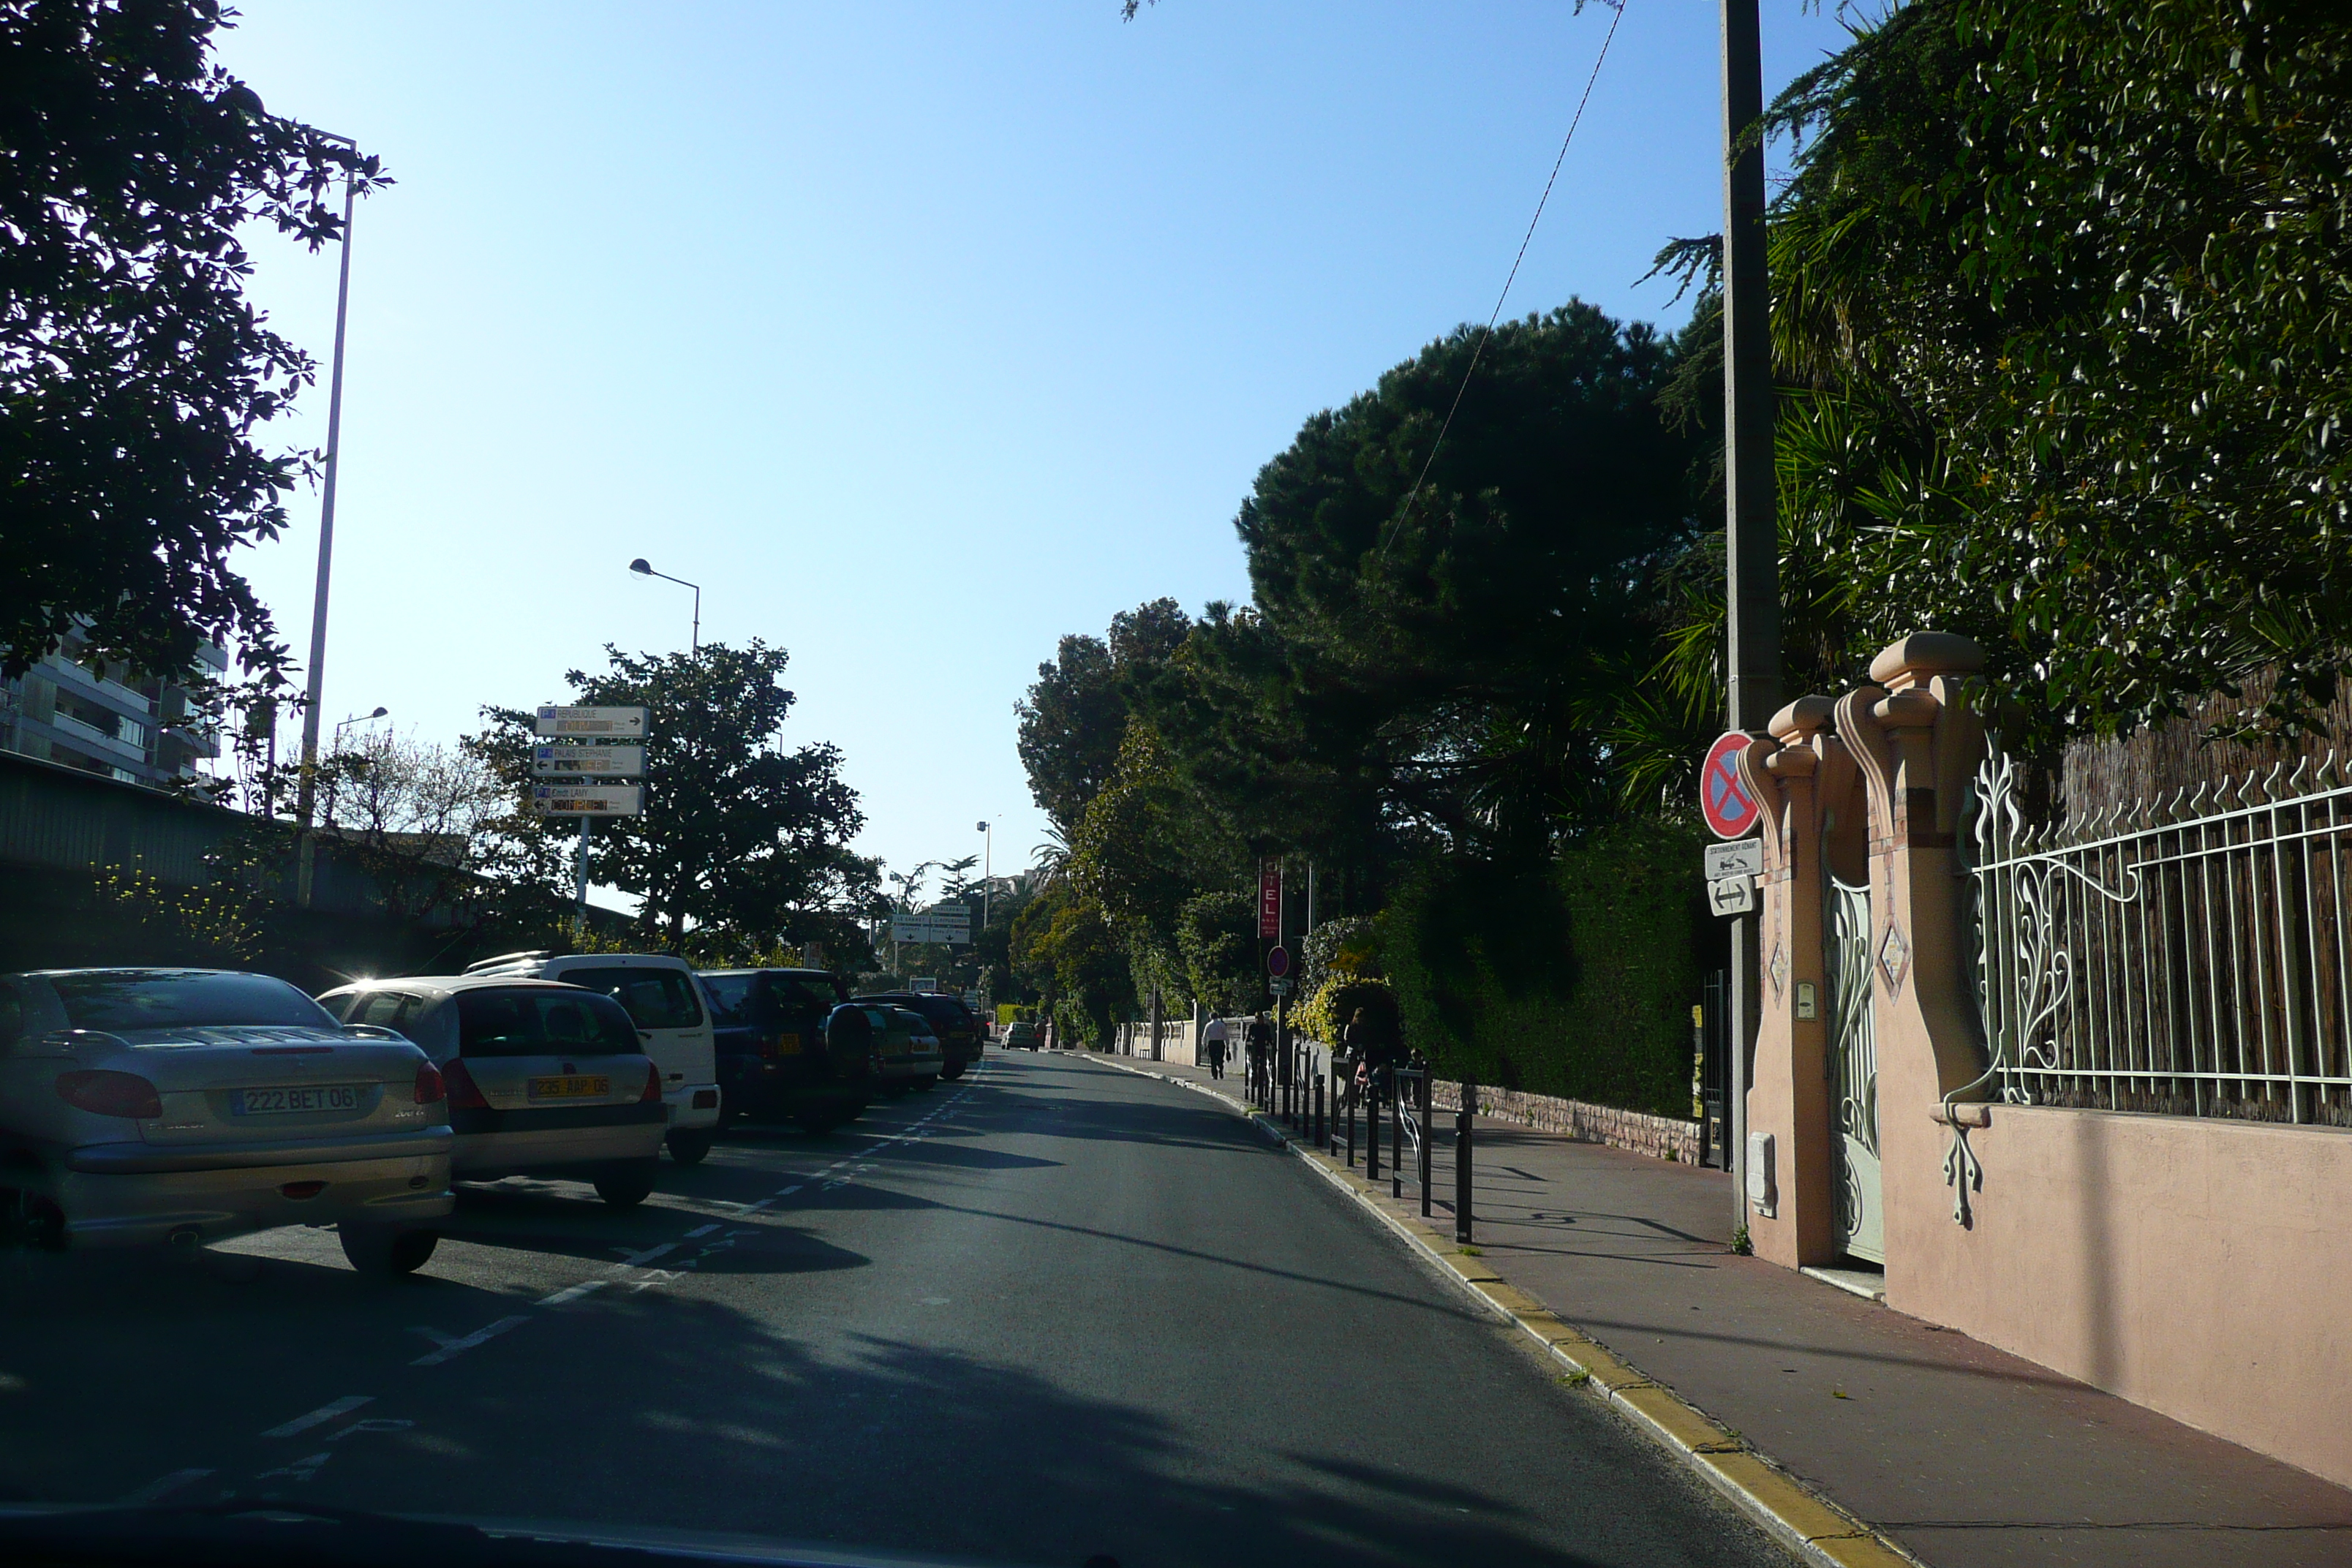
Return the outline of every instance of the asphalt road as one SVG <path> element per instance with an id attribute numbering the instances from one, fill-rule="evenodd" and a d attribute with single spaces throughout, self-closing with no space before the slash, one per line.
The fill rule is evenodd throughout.
<path id="1" fill-rule="evenodd" d="M 0 1494 L 46 1502 L 264 1496 L 397 1512 L 626 1523 L 1076 1568 L 1098 1552 L 1129 1568 L 1184 1564 L 1786 1564 L 1780 1550 L 1437 1279 L 1398 1242 L 1244 1121 L 1195 1092 L 1066 1057 L 992 1056 L 975 1079 L 880 1108 L 830 1138 L 740 1129 L 699 1168 L 666 1168 L 661 1192 L 639 1210 L 612 1212 L 578 1185 L 518 1180 L 468 1191 L 425 1272 L 388 1285 L 352 1274 L 330 1232 L 267 1232 L 189 1260 L 16 1255 L 0 1260 Z"/>

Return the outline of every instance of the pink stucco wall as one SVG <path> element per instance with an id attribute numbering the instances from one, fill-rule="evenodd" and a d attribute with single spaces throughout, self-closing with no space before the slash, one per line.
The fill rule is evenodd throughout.
<path id="1" fill-rule="evenodd" d="M 1936 1205 L 1920 1190 L 1888 1205 L 1888 1305 L 1955 1329 L 2344 1485 L 2352 1485 L 2352 1130 L 1997 1105 L 1970 1137 L 1985 1171 L 1970 1229 L 1951 1221 L 1948 1187 Z M 1949 1137 L 1918 1105 L 1909 1106 L 1926 1137 L 1895 1140 L 1915 1151 Z"/>

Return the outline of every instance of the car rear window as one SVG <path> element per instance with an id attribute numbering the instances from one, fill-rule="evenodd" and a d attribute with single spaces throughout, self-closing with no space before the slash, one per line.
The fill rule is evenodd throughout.
<path id="1" fill-rule="evenodd" d="M 547 989 L 462 991 L 457 999 L 460 1056 L 473 1057 L 529 1056 L 572 1054 L 635 1054 L 640 1049 L 636 1029 L 624 1009 L 606 996 Z"/>
<path id="2" fill-rule="evenodd" d="M 112 1032 L 150 1029 L 256 1026 L 332 1027 L 336 1021 L 313 1000 L 288 983 L 260 974 L 156 971 L 112 971 L 48 975 L 48 979 L 74 1027 Z"/>
<path id="3" fill-rule="evenodd" d="M 627 967 L 568 969 L 549 977 L 610 996 L 623 1006 L 639 1029 L 688 1028 L 700 1025 L 704 1016 L 689 975 L 682 970 Z"/>
<path id="4" fill-rule="evenodd" d="M 747 1010 L 754 978 L 751 974 L 706 973 L 699 976 L 709 1000 L 713 1023 L 724 1026 L 740 1026 L 750 1019 Z"/>

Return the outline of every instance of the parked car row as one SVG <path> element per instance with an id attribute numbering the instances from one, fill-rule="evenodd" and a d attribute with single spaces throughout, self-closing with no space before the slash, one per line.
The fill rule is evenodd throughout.
<path id="1" fill-rule="evenodd" d="M 880 1097 L 926 1089 L 981 1059 L 985 1031 L 959 998 L 902 993 L 853 998 L 841 976 L 814 969 L 692 970 L 675 956 L 530 952 L 486 960 L 456 975 L 382 978 L 337 986 L 315 998 L 272 976 L 193 969 L 109 969 L 0 974 L 0 1230 L 15 1242 L 51 1247 L 201 1243 L 279 1225 L 334 1226 L 352 1266 L 377 1274 L 410 1273 L 430 1258 L 458 1182 L 526 1174 L 582 1179 L 616 1207 L 640 1204 L 655 1188 L 663 1148 L 681 1165 L 701 1161 L 722 1129 L 744 1118 L 788 1119 L 813 1133 L 844 1125 Z"/>

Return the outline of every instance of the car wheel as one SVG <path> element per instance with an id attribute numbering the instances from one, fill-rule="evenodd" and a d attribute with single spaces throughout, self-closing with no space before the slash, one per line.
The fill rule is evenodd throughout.
<path id="1" fill-rule="evenodd" d="M 961 1079 L 963 1075 L 968 1064 L 961 1061 L 949 1064 L 941 1069 L 940 1078 L 947 1080 L 951 1081 Z"/>
<path id="2" fill-rule="evenodd" d="M 667 1133 L 666 1143 L 672 1159 L 680 1165 L 693 1165 L 703 1160 L 713 1147 L 715 1133 L 711 1129 L 680 1129 Z"/>
<path id="3" fill-rule="evenodd" d="M 594 1177 L 593 1185 L 600 1198 L 610 1205 L 620 1208 L 634 1206 L 643 1202 L 654 1189 L 659 1166 L 657 1157 L 607 1167 Z"/>
<path id="4" fill-rule="evenodd" d="M 927 1092 L 935 1087 L 939 1079 L 939 1074 L 919 1075 L 911 1080 L 908 1087 L 910 1092 Z"/>
<path id="5" fill-rule="evenodd" d="M 339 1238 L 346 1258 L 359 1274 L 380 1278 L 394 1278 L 416 1272 L 434 1255 L 439 1238 L 437 1231 L 344 1221 L 338 1226 Z"/>
<path id="6" fill-rule="evenodd" d="M 829 1133 L 845 1123 L 854 1113 L 847 1112 L 838 1106 L 829 1105 L 823 1107 L 809 1107 L 798 1110 L 793 1114 L 793 1120 L 803 1133 L 812 1136 L 820 1136 Z"/>

